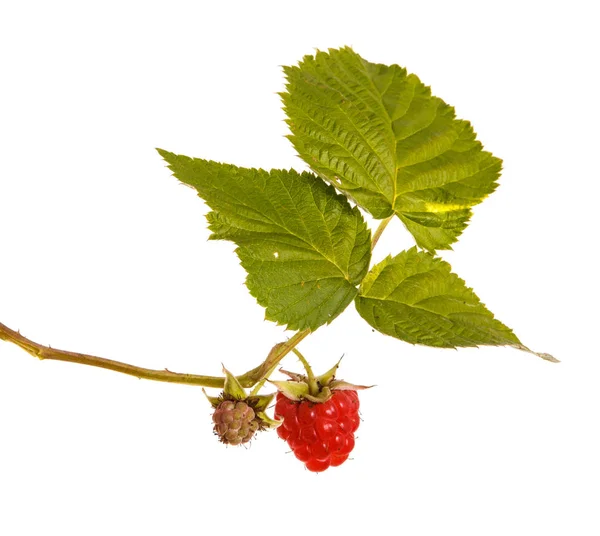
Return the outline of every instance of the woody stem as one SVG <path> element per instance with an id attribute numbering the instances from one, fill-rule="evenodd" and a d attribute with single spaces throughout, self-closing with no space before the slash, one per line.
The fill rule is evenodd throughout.
<path id="1" fill-rule="evenodd" d="M 39 344 L 0 323 L 0 339 L 13 343 L 40 360 L 55 360 L 82 364 L 111 370 L 144 379 L 165 382 L 219 388 L 223 388 L 225 378 L 220 376 L 210 376 L 171 372 L 167 369 L 161 370 L 150 369 L 86 354 L 61 350 Z M 277 344 L 262 363 L 256 367 L 237 377 L 241 385 L 246 388 L 254 387 L 259 382 L 258 390 L 274 370 L 278 364 L 290 351 L 294 351 L 304 365 L 307 371 L 311 392 L 318 392 L 318 386 L 306 359 L 294 348 L 311 333 L 310 328 L 295 333 L 287 342 Z M 381 235 L 391 220 L 391 216 L 380 222 L 379 226 L 373 234 L 371 250 L 375 247 Z"/>
<path id="2" fill-rule="evenodd" d="M 177 373 L 166 370 L 154 370 L 117 361 L 86 354 L 56 349 L 36 343 L 17 332 L 0 323 L 0 339 L 13 343 L 40 360 L 56 360 L 82 364 L 111 370 L 144 379 L 173 383 L 219 388 L 223 388 L 225 377 Z M 311 330 L 307 329 L 296 333 L 288 341 L 276 345 L 264 362 L 237 378 L 243 387 L 252 387 L 303 339 L 310 334 Z"/>

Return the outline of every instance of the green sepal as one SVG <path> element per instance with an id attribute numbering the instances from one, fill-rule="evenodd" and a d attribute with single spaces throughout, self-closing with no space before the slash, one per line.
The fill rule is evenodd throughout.
<path id="1" fill-rule="evenodd" d="M 332 391 L 339 390 L 363 390 L 368 389 L 374 387 L 374 385 L 366 386 L 362 385 L 358 385 L 343 381 L 344 380 L 335 380 L 330 383 L 329 387 L 330 387 Z"/>
<path id="2" fill-rule="evenodd" d="M 202 390 L 207 399 L 212 406 L 214 408 L 218 407 L 218 406 L 222 400 L 222 398 L 220 397 L 216 397 L 208 395 L 208 394 L 204 388 L 202 388 Z"/>
<path id="3" fill-rule="evenodd" d="M 299 401 L 307 397 L 309 393 L 309 385 L 303 382 L 291 381 L 276 381 L 270 380 L 270 383 L 274 384 L 281 393 L 289 399 L 295 401 Z"/>
<path id="4" fill-rule="evenodd" d="M 306 381 L 307 378 L 306 375 L 289 371 L 283 369 L 279 369 L 280 372 L 288 376 L 292 381 L 301 382 Z"/>
<path id="5" fill-rule="evenodd" d="M 338 368 L 341 362 L 343 355 L 333 367 L 323 374 L 315 378 L 318 383 L 325 386 L 330 384 L 334 379 Z"/>
<path id="6" fill-rule="evenodd" d="M 330 370 L 329 370 L 323 374 L 314 378 L 320 385 L 325 386 L 330 384 L 330 382 L 334 380 L 336 372 L 341 362 L 342 357 Z M 288 376 L 292 381 L 299 382 L 307 382 L 308 380 L 306 375 L 289 371 L 280 368 L 280 372 Z"/>
<path id="7" fill-rule="evenodd" d="M 266 411 L 266 410 L 273 400 L 275 393 L 267 395 L 256 395 L 250 396 L 246 399 L 248 403 L 257 413 Z"/>
<path id="8" fill-rule="evenodd" d="M 374 386 L 357 385 L 341 380 L 336 380 L 335 375 L 340 364 L 342 357 L 334 366 L 322 375 L 315 377 L 319 390 L 318 394 L 311 394 L 308 379 L 306 375 L 295 373 L 280 369 L 280 371 L 292 379 L 285 381 L 271 381 L 284 396 L 291 400 L 295 401 L 308 400 L 315 403 L 323 403 L 330 399 L 334 391 L 339 390 L 364 390 Z"/>
<path id="9" fill-rule="evenodd" d="M 226 397 L 230 397 L 231 399 L 244 400 L 247 396 L 246 392 L 239 382 L 236 377 L 232 374 L 223 366 L 223 372 L 225 375 L 224 391 L 223 392 Z"/>
<path id="10" fill-rule="evenodd" d="M 317 395 L 312 395 L 309 393 L 304 396 L 304 398 L 312 402 L 317 403 L 323 403 L 330 399 L 333 393 L 329 386 L 322 387 Z"/>
<path id="11" fill-rule="evenodd" d="M 273 419 L 266 414 L 266 412 L 262 411 L 257 413 L 258 418 L 263 422 L 265 428 L 267 428 L 274 429 L 279 427 L 283 422 L 284 421 L 280 421 Z"/>

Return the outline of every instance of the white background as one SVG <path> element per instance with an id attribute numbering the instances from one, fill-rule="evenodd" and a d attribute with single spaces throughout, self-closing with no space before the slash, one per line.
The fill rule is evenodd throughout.
<path id="1" fill-rule="evenodd" d="M 153 147 L 245 166 L 303 168 L 287 139 L 278 93 L 284 88 L 280 65 L 293 64 L 315 49 L 350 45 L 369 61 L 405 65 L 473 124 L 486 148 L 505 160 L 500 189 L 476 209 L 472 222 L 452 252 L 441 252 L 494 313 L 534 349 L 552 353 L 563 362 L 557 365 L 509 348 L 442 350 L 411 346 L 373 332 L 351 307 L 329 327 L 322 328 L 299 346 L 320 371 L 344 355 L 342 377 L 378 387 L 361 394 L 363 418 L 352 460 L 317 476 L 305 470 L 274 433 L 260 435 L 249 448 L 224 448 L 212 436 L 209 407 L 198 388 L 149 382 L 90 367 L 37 360 L 12 345 L 0 342 L 0 535 L 226 534 L 242 530 L 265 535 L 394 533 L 410 535 L 598 535 L 600 531 L 600 483 L 598 305 L 597 267 L 599 170 L 597 27 L 592 2 L 370 2 L 3 2 L 0 11 L 0 321 L 41 343 L 160 369 L 219 375 L 221 361 L 238 374 L 260 363 L 272 345 L 292 334 L 263 320 L 263 311 L 243 287 L 244 275 L 230 243 L 207 242 L 203 202 L 171 176 Z M 377 247 L 376 259 L 412 245 L 409 234 L 395 222 Z M 300 367 L 288 357 L 287 368 Z"/>

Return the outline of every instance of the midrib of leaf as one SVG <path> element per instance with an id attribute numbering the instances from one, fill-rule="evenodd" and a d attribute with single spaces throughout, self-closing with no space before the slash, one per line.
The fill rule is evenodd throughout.
<path id="1" fill-rule="evenodd" d="M 291 132 L 290 139 L 312 170 L 378 219 L 395 214 L 414 236 L 418 246 L 429 251 L 449 249 L 467 226 L 472 213 L 471 208 L 480 203 L 496 188 L 502 162 L 484 150 L 470 123 L 456 117 L 455 110 L 438 97 L 414 75 L 397 65 L 385 65 L 369 62 L 347 47 L 305 57 L 298 66 L 284 68 L 288 81 L 285 92 L 281 93 Z"/>
<path id="2" fill-rule="evenodd" d="M 360 314 L 377 309 L 385 315 L 379 319 L 365 317 L 373 327 L 388 334 L 392 331 L 398 338 L 422 344 L 437 341 L 433 346 L 438 346 L 439 342 L 448 347 L 488 344 L 520 347 L 521 343 L 513 332 L 496 319 L 464 281 L 450 271 L 450 266 L 440 259 L 413 248 L 393 257 L 389 256 L 373 268 L 363 281 L 357 300 L 361 301 L 366 308 L 357 305 Z M 390 316 L 386 315 L 391 311 L 396 311 Z"/>
<path id="3" fill-rule="evenodd" d="M 193 187 L 213 210 L 207 216 L 212 240 L 229 240 L 237 244 L 236 253 L 247 273 L 246 284 L 250 292 L 265 309 L 265 318 L 292 329 L 315 329 L 333 320 L 346 308 L 358 292 L 357 286 L 367 273 L 370 256 L 370 232 L 358 208 L 351 206 L 343 195 L 311 173 L 281 170 L 248 169 L 175 154 L 159 150 L 176 177 L 183 183 Z"/>
<path id="4" fill-rule="evenodd" d="M 349 152 L 345 144 L 346 142 L 333 131 L 326 130 L 324 126 L 319 123 L 302 108 L 297 108 L 295 112 L 302 115 L 310 122 L 314 125 L 323 133 L 327 136 L 333 137 L 339 145 L 341 147 L 345 150 L 348 157 L 353 159 L 356 164 L 362 169 L 364 173 L 363 178 L 377 190 L 383 197 L 387 199 L 386 193 L 382 190 L 380 185 L 375 181 L 367 168 L 356 157 L 352 152 Z M 311 170 L 325 180 L 328 181 L 330 180 L 312 167 L 309 162 Z M 360 136 L 365 143 L 367 145 L 372 149 L 360 131 L 357 130 L 354 134 Z M 372 154 L 376 156 L 384 168 L 387 170 L 387 168 L 383 163 L 377 153 L 373 151 Z M 344 113 L 344 111 L 338 104 L 338 109 Z M 348 116 L 348 120 L 354 124 Z"/>
<path id="5" fill-rule="evenodd" d="M 276 221 L 266 213 L 260 214 L 265 217 L 271 224 L 288 233 L 296 238 L 307 246 L 306 249 L 310 251 L 315 251 L 331 264 L 339 270 L 344 279 L 348 281 L 350 278 L 349 269 L 347 274 L 334 258 L 333 259 L 320 249 L 314 243 L 310 242 L 282 223 Z M 283 182 L 278 174 L 274 174 L 286 192 L 297 215 L 299 220 L 305 229 L 309 238 L 311 234 L 306 226 L 305 220 L 300 213 L 296 204 L 287 187 Z M 237 202 L 239 206 L 255 211 L 256 209 L 244 203 L 236 196 L 229 192 L 227 192 L 229 196 L 233 197 Z M 332 251 L 334 249 L 331 233 L 327 227 L 324 216 L 321 213 L 323 221 L 323 227 L 327 232 Z M 262 201 L 268 203 L 274 213 L 277 213 L 277 211 L 271 202 L 265 196 L 261 195 Z M 313 190 L 311 188 L 311 195 L 317 206 Z M 339 219 L 334 228 L 338 228 Z M 259 191 L 261 190 L 258 187 L 254 188 Z M 267 235 L 272 233 L 263 233 Z"/>
<path id="6" fill-rule="evenodd" d="M 450 317 L 421 308 L 402 302 L 395 302 L 398 303 L 402 306 L 409 308 L 418 309 L 434 315 L 435 324 L 441 328 L 442 332 L 447 331 L 447 327 L 443 321 L 453 320 Z M 420 322 L 420 317 L 411 317 L 411 323 L 415 324 L 427 331 L 431 331 L 431 324 Z M 455 339 L 459 339 L 465 342 L 467 346 L 473 345 L 471 340 L 456 333 L 451 334 Z M 444 336 L 440 332 L 436 332 L 435 336 L 443 340 L 450 345 L 452 339 Z M 363 299 L 386 302 L 385 298 L 379 298 L 368 296 L 369 297 L 362 296 Z M 487 334 L 486 332 L 473 326 L 469 326 L 473 331 L 477 331 L 481 333 Z M 487 315 L 482 315 L 479 313 L 471 313 L 487 317 Z"/>
<path id="7" fill-rule="evenodd" d="M 369 296 L 375 299 L 395 301 L 399 303 L 406 303 L 404 302 L 398 302 L 398 300 L 390 300 L 390 296 L 396 292 L 397 290 L 406 285 L 406 283 L 413 279 L 415 279 L 423 276 L 423 274 L 429 274 L 433 272 L 433 270 L 428 270 L 426 271 L 420 272 L 407 276 L 398 283 L 387 295 L 383 296 Z M 440 294 L 435 296 L 428 296 L 426 299 L 433 297 L 448 296 L 452 296 L 448 294 Z M 424 300 L 419 300 L 419 302 L 415 302 L 415 304 L 405 304 L 411 306 Z M 369 289 L 373 287 L 369 287 Z"/>
<path id="8" fill-rule="evenodd" d="M 318 278 L 312 279 L 304 279 L 304 283 L 318 282 L 321 281 L 328 279 L 339 279 L 339 277 L 337 276 L 319 276 Z M 296 285 L 297 284 L 293 283 L 288 285 L 283 285 L 276 287 L 272 287 L 271 291 L 291 287 Z M 262 262 L 266 262 L 268 261 L 264 261 Z M 276 261 L 271 261 L 274 262 Z"/>
<path id="9" fill-rule="evenodd" d="M 367 146 L 377 158 L 382 166 L 388 173 L 392 181 L 395 193 L 395 174 L 394 170 L 390 170 L 379 154 L 369 142 L 364 134 L 360 130 L 349 114 L 347 114 L 349 120 L 356 129 Z M 362 73 L 373 90 L 373 94 L 380 105 L 381 110 L 389 120 L 389 133 L 394 137 L 390 118 L 384 105 L 382 97 L 377 89 L 368 73 L 364 68 L 364 61 L 361 57 L 360 62 L 363 69 Z M 343 81 L 337 77 L 328 64 L 325 66 L 337 83 L 359 99 L 362 103 L 366 105 L 367 109 L 377 116 L 377 111 L 371 107 L 369 103 L 347 85 Z M 394 150 L 393 154 L 394 164 L 394 169 L 396 166 L 396 151 L 397 145 L 394 139 Z M 342 61 L 339 66 L 348 73 L 353 74 Z M 341 106 L 337 105 L 340 111 L 344 112 Z M 385 193 L 378 188 L 384 197 Z"/>
<path id="10" fill-rule="evenodd" d="M 472 346 L 474 341 L 455 332 L 451 333 L 451 338 L 443 335 L 447 330 L 447 326 L 444 321 L 453 321 L 452 315 L 470 315 L 481 316 L 493 320 L 493 316 L 478 312 L 470 312 L 450 313 L 447 315 L 441 314 L 431 310 L 411 304 L 394 300 L 387 300 L 388 301 L 393 301 L 403 307 L 423 311 L 434 317 L 427 318 L 429 322 L 422 322 L 419 316 L 409 318 L 411 323 L 420 327 L 425 331 L 431 331 L 432 320 L 435 325 L 440 327 L 442 330 L 434 333 L 437 338 L 442 339 L 453 347 L 457 345 L 452 340 L 460 339 L 466 343 L 465 346 Z M 468 329 L 486 336 L 489 336 L 489 331 L 472 324 L 468 324 Z M 364 300 L 386 302 L 385 298 L 381 298 L 370 296 L 359 296 Z M 505 345 L 518 346 L 518 343 L 507 338 L 505 342 Z M 452 297 L 446 294 L 445 296 Z"/>
<path id="11" fill-rule="evenodd" d="M 443 184 L 437 185 L 430 185 L 426 188 L 415 189 L 409 184 L 411 183 L 406 183 L 407 188 L 402 190 L 398 193 L 398 197 L 406 194 L 415 193 L 423 190 L 430 189 L 438 188 L 459 182 L 464 181 L 466 178 L 474 176 L 471 175 L 467 177 L 460 177 L 453 180 L 445 180 Z M 469 205 L 462 204 L 458 204 L 454 205 L 446 204 L 441 203 L 440 206 L 448 208 L 469 208 Z M 490 160 L 490 164 L 483 168 L 478 169 L 476 173 L 482 173 L 491 168 L 494 167 L 495 163 L 493 160 Z M 446 151 L 438 156 L 440 156 L 450 151 Z M 435 210 L 430 210 L 431 212 L 435 212 Z M 429 203 L 432 205 L 434 203 Z"/>
<path id="12" fill-rule="evenodd" d="M 305 230 L 308 237 L 311 237 L 311 233 L 308 228 L 305 220 L 300 213 L 296 204 L 286 184 L 281 180 L 281 176 L 277 173 L 278 180 L 287 194 L 290 201 L 298 218 Z M 291 234 L 311 247 L 324 257 L 328 261 L 335 266 L 342 274 L 347 279 L 346 275 L 341 267 L 337 263 L 335 260 L 329 258 L 323 251 L 319 250 L 316 244 L 310 243 L 289 229 L 285 229 Z M 332 252 L 334 250 L 331 234 L 328 229 L 323 214 L 319 211 L 323 221 L 323 226 L 327 233 Z M 311 188 L 310 193 L 316 207 L 318 205 L 314 196 L 314 192 Z M 338 227 L 339 219 L 334 228 Z"/>
<path id="13" fill-rule="evenodd" d="M 296 305 L 301 302 L 304 298 L 300 298 L 294 302 L 290 302 L 288 306 L 278 311 L 279 315 L 280 314 L 291 309 Z M 339 279 L 336 277 L 331 276 L 329 277 L 322 277 L 318 279 L 308 280 L 307 281 L 317 282 L 326 279 Z M 320 302 L 313 307 L 308 310 L 310 313 L 321 306 Z M 351 287 L 347 290 L 352 293 L 356 291 L 355 287 Z M 326 297 L 329 298 L 334 295 L 336 291 L 334 290 Z M 277 289 L 286 288 L 287 286 L 282 287 L 277 287 Z M 268 293 L 270 294 L 274 288 Z M 321 300 L 323 302 L 327 300 Z"/>
<path id="14" fill-rule="evenodd" d="M 392 86 L 396 77 L 395 68 L 389 77 L 389 81 L 384 91 L 380 92 L 375 85 L 373 79 L 369 74 L 366 68 L 366 60 L 360 58 L 361 64 L 365 76 L 368 80 L 375 93 L 378 95 L 382 110 L 388 120 L 389 132 L 393 140 L 394 173 L 392 174 L 393 190 L 393 194 L 391 202 L 392 210 L 396 211 L 396 201 L 402 194 L 416 192 L 424 189 L 407 188 L 400 192 L 398 185 L 398 175 L 401 169 L 409 168 L 410 165 L 406 166 L 398 165 L 398 143 L 418 134 L 432 125 L 438 117 L 439 110 L 442 102 L 438 100 L 435 112 L 432 117 L 431 121 L 423 125 L 419 128 L 406 134 L 405 136 L 396 136 L 393 130 L 392 123 L 406 116 L 410 109 L 415 99 L 417 84 L 411 84 L 412 93 L 403 113 L 393 120 L 384 104 L 384 98 L 386 94 Z M 439 157 L 449 151 L 453 143 L 449 143 L 449 148 L 433 158 Z M 465 178 L 460 178 L 455 181 L 446 182 L 439 186 L 442 186 L 451 182 L 457 182 Z M 408 81 L 409 76 L 407 73 L 406 78 Z M 389 73 L 392 67 L 388 67 Z"/>
<path id="15" fill-rule="evenodd" d="M 334 251 L 335 249 L 333 242 L 333 236 L 332 232 L 338 227 L 342 214 L 340 213 L 336 222 L 332 227 L 332 231 L 329 231 L 325 218 L 324 212 L 318 211 L 318 212 L 323 224 L 323 227 L 327 230 L 327 234 L 330 245 L 331 251 Z M 334 261 L 330 261 L 337 267 L 348 282 L 350 277 L 349 272 L 349 265 L 347 272 L 344 272 L 343 268 Z M 317 207 L 317 201 L 314 195 L 314 190 L 311 189 L 310 193 L 314 203 Z M 310 235 L 308 228 L 305 223 L 304 219 L 302 219 L 303 225 L 304 225 L 308 235 Z M 329 260 L 327 256 L 322 253 L 325 258 Z M 294 205 L 296 209 L 297 210 L 296 204 Z"/>
<path id="16" fill-rule="evenodd" d="M 346 271 L 343 266 L 334 255 L 330 255 L 321 248 L 316 241 L 312 241 L 312 236 L 304 216 L 299 209 L 287 185 L 281 178 L 284 171 L 274 170 L 270 173 L 256 168 L 253 172 L 253 178 L 250 191 L 254 192 L 254 196 L 259 196 L 261 204 L 268 206 L 270 210 L 257 210 L 254 206 L 243 199 L 244 191 L 233 191 L 224 187 L 221 183 L 213 182 L 211 188 L 225 195 L 236 208 L 237 217 L 243 219 L 273 226 L 279 229 L 282 235 L 289 234 L 305 245 L 307 250 L 318 253 L 322 258 L 338 270 L 342 278 L 350 282 L 350 270 Z M 300 235 L 297 230 L 292 229 L 279 218 L 273 218 L 273 214 L 277 215 L 280 212 L 261 188 L 260 184 L 264 179 L 271 179 L 276 178 L 290 203 L 290 207 L 294 212 L 296 222 L 300 224 L 306 233 L 307 238 Z M 322 220 L 322 225 L 319 231 L 323 230 L 327 235 L 330 251 L 334 252 L 332 233 L 339 227 L 339 219 L 330 230 L 315 198 L 315 191 L 311 184 L 310 193 L 314 205 Z M 207 173 L 217 174 L 218 170 L 212 169 L 209 162 L 205 162 Z M 259 232 L 265 236 L 274 234 L 274 230 L 261 231 L 253 230 Z M 247 211 L 257 214 L 261 218 L 248 218 Z M 186 162 L 186 167 L 192 164 L 193 158 Z M 301 180 L 302 175 L 298 174 L 295 180 Z M 353 218 L 353 222 L 356 230 L 356 218 Z"/>
<path id="17" fill-rule="evenodd" d="M 395 77 L 395 73 L 389 76 L 389 81 L 384 92 L 380 92 L 376 86 L 366 67 L 366 60 L 359 58 L 362 73 L 367 80 L 373 91 L 372 93 L 376 98 L 380 105 L 380 109 L 387 119 L 387 134 L 390 135 L 393 145 L 392 157 L 394 162 L 394 170 L 390 171 L 381 158 L 374 149 L 362 135 L 364 141 L 378 158 L 384 168 L 388 171 L 392 186 L 392 193 L 391 206 L 393 211 L 398 195 L 397 180 L 399 168 L 397 156 L 398 140 L 393 130 L 392 123 L 393 121 L 384 103 L 384 96 L 393 84 Z M 396 118 L 397 120 L 405 116 L 411 105 L 414 99 L 415 92 L 413 87 L 413 93 L 410 101 L 403 114 Z M 369 107 L 370 111 L 375 114 L 378 112 Z M 380 193 L 386 197 L 385 193 L 379 189 Z M 339 63 L 345 68 L 344 62 Z M 409 137 L 417 132 L 407 135 Z M 340 80 L 340 85 L 345 86 Z M 357 95 L 353 91 L 352 94 Z M 358 127 L 354 125 L 357 129 L 359 131 Z"/>
<path id="18" fill-rule="evenodd" d="M 387 120 L 387 133 L 391 138 L 393 145 L 392 157 L 394 161 L 394 172 L 390 170 L 365 137 L 360 135 L 364 142 L 376 155 L 384 168 L 388 171 L 392 184 L 393 195 L 390 201 L 392 210 L 396 211 L 396 202 L 401 195 L 408 193 L 413 193 L 432 188 L 440 187 L 464 180 L 466 177 L 460 177 L 450 181 L 445 181 L 438 185 L 429 185 L 425 188 L 417 188 L 409 183 L 404 184 L 404 188 L 399 188 L 398 177 L 400 170 L 409 168 L 418 163 L 438 158 L 451 151 L 455 141 L 460 136 L 460 132 L 455 136 L 453 141 L 449 142 L 446 149 L 432 157 L 405 165 L 398 164 L 398 143 L 416 135 L 430 127 L 440 116 L 440 109 L 443 105 L 442 101 L 436 98 L 436 109 L 430 121 L 420 126 L 417 130 L 413 130 L 402 136 L 396 136 L 393 130 L 392 123 L 405 117 L 410 110 L 416 95 L 417 84 L 411 84 L 412 92 L 410 100 L 402 114 L 393 119 L 384 104 L 384 97 L 392 86 L 397 76 L 395 72 L 391 73 L 385 91 L 380 92 L 376 86 L 372 77 L 366 67 L 367 61 L 360 58 L 361 73 L 368 82 L 372 90 L 370 94 L 377 98 L 380 110 Z M 340 80 L 328 66 L 328 70 L 340 85 L 356 97 L 361 98 L 358 94 Z M 346 68 L 346 62 L 338 62 L 346 72 L 352 75 L 352 71 Z M 373 113 L 378 113 L 364 100 L 360 100 Z M 455 207 L 466 208 L 463 203 Z M 378 187 L 379 192 L 385 196 L 384 192 Z M 429 144 L 431 140 L 427 140 L 424 146 Z M 388 67 L 388 74 L 392 68 Z M 486 167 L 493 167 L 493 163 Z M 476 172 L 478 173 L 484 170 L 482 169 Z M 406 79 L 411 76 L 407 74 Z M 445 210 L 437 212 L 448 212 Z M 359 130 L 353 121 L 354 126 Z"/>
<path id="19" fill-rule="evenodd" d="M 392 198 L 390 202 L 392 208 L 395 212 L 396 201 L 402 193 L 414 192 L 419 190 L 408 190 L 405 192 L 398 192 L 398 176 L 399 170 L 409 166 L 399 166 L 397 156 L 398 142 L 408 138 L 427 128 L 435 121 L 438 116 L 439 102 L 434 115 L 431 121 L 417 130 L 409 133 L 404 137 L 396 137 L 392 125 L 393 121 L 398 120 L 406 116 L 414 100 L 416 84 L 411 85 L 412 91 L 411 98 L 402 115 L 398 116 L 396 119 L 392 119 L 384 103 L 384 96 L 392 86 L 396 75 L 394 71 L 389 77 L 389 81 L 384 92 L 379 91 L 366 67 L 366 60 L 360 58 L 360 63 L 361 73 L 368 82 L 372 89 L 371 93 L 378 102 L 380 110 L 387 119 L 387 133 L 391 138 L 393 145 L 392 157 L 394 162 L 394 170 L 390 170 L 377 152 L 362 133 L 360 129 L 352 119 L 351 114 L 346 114 L 349 120 L 356 128 L 366 146 L 370 148 L 373 154 L 377 157 L 383 168 L 387 170 L 392 186 Z M 379 112 L 374 109 L 357 93 L 336 76 L 328 64 L 325 65 L 331 76 L 344 88 L 350 93 L 361 100 L 372 113 L 376 114 Z M 347 67 L 345 62 L 339 62 L 339 65 L 349 74 L 354 75 Z M 374 183 L 381 194 L 387 198 L 385 192 L 381 189 L 377 183 Z M 338 105 L 338 109 L 343 113 L 345 113 L 342 107 Z M 457 182 L 464 179 L 457 179 Z M 310 116 L 304 114 L 311 119 Z M 365 168 L 367 175 L 369 174 Z"/>

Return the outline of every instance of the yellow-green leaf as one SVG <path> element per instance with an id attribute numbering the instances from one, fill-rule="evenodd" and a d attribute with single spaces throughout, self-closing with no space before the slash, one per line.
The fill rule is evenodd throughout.
<path id="1" fill-rule="evenodd" d="M 248 169 L 175 154 L 159 150 L 176 177 L 184 183 L 192 186 L 213 210 L 207 216 L 213 239 L 227 239 L 237 244 L 236 252 L 248 274 L 246 284 L 251 293 L 266 310 L 266 318 L 294 330 L 313 329 L 331 321 L 342 312 L 357 294 L 357 286 L 366 274 L 370 260 L 370 232 L 359 210 L 350 206 L 346 198 L 313 174 L 282 170 Z"/>
<path id="2" fill-rule="evenodd" d="M 429 253 L 412 248 L 394 257 L 388 257 L 374 267 L 362 282 L 355 304 L 359 313 L 372 327 L 383 333 L 413 344 L 450 348 L 486 345 L 502 346 L 506 345 L 526 350 L 512 330 L 497 320 L 462 279 L 452 272 L 449 264 Z"/>
<path id="3" fill-rule="evenodd" d="M 502 161 L 484 151 L 469 122 L 457 119 L 453 108 L 437 97 L 414 75 L 397 65 L 389 66 L 367 62 L 348 47 L 305 57 L 297 67 L 284 67 L 288 85 L 282 97 L 291 133 L 289 137 L 299 154 L 314 171 L 378 219 L 396 214 L 413 235 L 418 245 L 427 250 L 448 249 L 466 227 L 471 215 L 471 207 L 479 203 L 496 188 Z"/>

